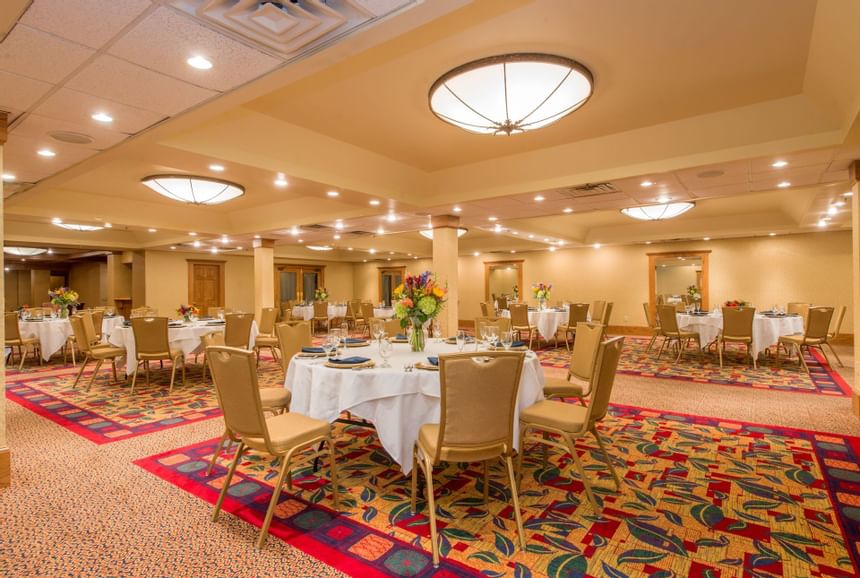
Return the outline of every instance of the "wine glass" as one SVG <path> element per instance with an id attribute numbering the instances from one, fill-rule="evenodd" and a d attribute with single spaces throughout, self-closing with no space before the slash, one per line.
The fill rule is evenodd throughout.
<path id="1" fill-rule="evenodd" d="M 458 330 L 456 338 L 456 343 L 459 351 L 462 352 L 464 349 L 466 342 L 466 332 L 463 330 Z"/>
<path id="2" fill-rule="evenodd" d="M 432 328 L 433 337 L 436 342 L 441 342 L 442 338 L 442 333 L 441 326 L 438 320 L 434 318 Z"/>
<path id="3" fill-rule="evenodd" d="M 488 339 L 490 347 L 494 348 L 497 347 L 498 341 L 498 326 L 487 326 L 488 334 Z"/>
<path id="4" fill-rule="evenodd" d="M 341 323 L 340 328 L 341 334 L 344 340 L 346 340 L 349 336 L 349 330 L 348 323 L 345 321 Z"/>
<path id="5" fill-rule="evenodd" d="M 391 366 L 388 361 L 393 351 L 393 346 L 391 342 L 387 339 L 380 339 L 378 345 L 379 349 L 379 353 L 383 360 L 382 368 L 390 368 Z"/>
<path id="6" fill-rule="evenodd" d="M 383 325 L 380 323 L 376 323 L 371 325 L 371 333 L 374 340 L 379 341 L 384 333 Z"/>
<path id="7" fill-rule="evenodd" d="M 509 350 L 513 342 L 513 332 L 509 330 L 507 331 L 503 331 L 501 335 L 501 342 L 506 352 Z"/>
<path id="8" fill-rule="evenodd" d="M 225 314 L 223 309 L 219 309 L 217 312 L 217 317 L 219 321 L 224 321 L 225 317 Z"/>

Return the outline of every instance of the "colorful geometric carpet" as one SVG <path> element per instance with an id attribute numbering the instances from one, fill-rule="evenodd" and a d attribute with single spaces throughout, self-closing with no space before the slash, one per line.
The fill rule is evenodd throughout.
<path id="1" fill-rule="evenodd" d="M 202 381 L 201 366 L 189 362 L 186 377 L 186 385 L 181 385 L 181 373 L 177 369 L 176 382 L 172 393 L 168 394 L 170 371 L 169 363 L 162 370 L 154 363 L 149 387 L 145 384 L 143 373 L 138 376 L 134 394 L 130 396 L 128 383 L 114 383 L 109 369 L 102 368 L 90 391 L 85 392 L 92 371 L 86 371 L 76 389 L 71 389 L 80 366 L 56 365 L 29 368 L 22 371 L 6 370 L 6 395 L 8 399 L 98 444 L 121 440 L 222 415 L 207 371 L 207 381 Z M 278 365 L 264 357 L 261 361 L 258 373 L 261 386 L 283 386 L 283 374 Z"/>
<path id="2" fill-rule="evenodd" d="M 619 495 L 592 437 L 576 445 L 603 509 L 596 513 L 583 495 L 583 486 L 569 455 L 550 449 L 548 467 L 542 469 L 539 449 L 527 451 L 520 494 L 528 549 L 519 549 L 504 471 L 499 463 L 491 471 L 489 506 L 483 504 L 481 467 L 476 464 L 450 464 L 436 471 L 435 482 L 443 564 L 434 574 L 430 558 L 429 530 L 425 499 L 419 499 L 419 514 L 410 510 L 409 482 L 381 448 L 372 428 L 337 424 L 336 433 L 342 489 L 340 516 L 333 513 L 326 465 L 316 476 L 308 466 L 294 469 L 295 492 L 283 492 L 270 533 L 353 576 L 461 576 L 468 575 L 528 577 L 641 576 L 662 577 L 857 576 L 860 535 L 860 438 L 757 425 L 615 405 L 600 427 L 623 484 Z M 216 445 L 214 439 L 139 460 L 137 465 L 211 503 L 215 500 L 232 455 L 224 454 L 210 477 L 203 474 Z M 259 527 L 270 497 L 276 464 L 269 456 L 250 452 L 240 464 L 224 509 Z"/>
<path id="3" fill-rule="evenodd" d="M 658 358 L 659 342 L 650 352 L 646 351 L 649 338 L 625 336 L 625 342 L 618 370 L 622 374 L 722 385 L 749 387 L 769 390 L 837 396 L 850 396 L 851 388 L 817 351 L 805 354 L 805 359 L 810 371 L 808 375 L 798 363 L 796 357 L 791 360 L 782 359 L 781 367 L 776 367 L 774 358 L 761 358 L 757 370 L 748 365 L 740 348 L 729 348 L 721 370 L 716 353 L 704 353 L 701 362 L 692 347 L 682 357 L 678 364 L 674 363 L 675 355 L 666 352 Z M 563 369 L 568 367 L 570 353 L 563 347 L 538 351 L 543 366 Z"/>

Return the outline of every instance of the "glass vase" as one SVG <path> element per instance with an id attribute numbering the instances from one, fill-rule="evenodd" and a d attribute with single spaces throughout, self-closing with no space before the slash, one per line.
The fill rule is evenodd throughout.
<path id="1" fill-rule="evenodd" d="M 539 310 L 545 310 L 546 308 L 546 298 L 540 298 L 538 301 L 538 306 Z"/>
<path id="2" fill-rule="evenodd" d="M 69 307 L 67 306 L 60 306 L 59 309 L 58 314 L 59 318 L 63 319 L 67 319 L 69 316 Z"/>
<path id="3" fill-rule="evenodd" d="M 411 317 L 410 321 L 412 328 L 410 336 L 410 344 L 412 352 L 422 352 L 425 350 L 426 342 L 426 337 L 424 330 L 423 324 L 418 317 Z"/>

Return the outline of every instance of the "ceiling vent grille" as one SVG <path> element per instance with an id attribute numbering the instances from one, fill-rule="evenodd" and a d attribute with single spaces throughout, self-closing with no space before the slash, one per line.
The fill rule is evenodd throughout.
<path id="1" fill-rule="evenodd" d="M 566 197 L 575 199 L 580 198 L 593 197 L 606 194 L 616 193 L 620 191 L 612 182 L 602 182 L 600 183 L 588 183 L 572 187 L 563 188 L 558 191 Z"/>
<path id="2" fill-rule="evenodd" d="M 345 234 L 355 237 L 368 237 L 373 236 L 373 233 L 372 233 L 368 231 L 358 230 L 353 230 L 355 231 L 350 231 Z"/>
<path id="3" fill-rule="evenodd" d="M 320 224 L 312 224 L 308 225 L 304 225 L 299 228 L 309 231 L 329 231 L 334 229 L 332 227 Z"/>

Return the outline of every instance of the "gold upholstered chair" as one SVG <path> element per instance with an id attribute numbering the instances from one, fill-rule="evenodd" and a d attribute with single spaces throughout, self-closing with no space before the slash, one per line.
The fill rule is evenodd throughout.
<path id="1" fill-rule="evenodd" d="M 393 338 L 399 335 L 406 335 L 407 331 L 400 324 L 400 320 L 395 318 L 386 319 L 378 318 L 371 318 L 370 327 L 371 335 L 374 333 L 377 327 L 381 328 L 385 337 L 389 338 Z"/>
<path id="2" fill-rule="evenodd" d="M 791 315 L 797 315 L 801 317 L 804 324 L 804 328 L 806 327 L 807 319 L 810 307 L 810 303 L 798 302 L 791 302 L 787 303 L 786 312 Z"/>
<path id="3" fill-rule="evenodd" d="M 130 318 L 143 317 L 157 317 L 158 313 L 157 309 L 149 306 L 143 306 L 136 308 L 132 309 L 130 313 Z"/>
<path id="4" fill-rule="evenodd" d="M 521 352 L 474 352 L 439 356 L 439 370 L 441 390 L 441 405 L 440 424 L 428 423 L 421 426 L 413 451 L 412 484 L 412 510 L 416 511 L 417 479 L 419 466 L 425 477 L 434 567 L 439 565 L 439 551 L 433 478 L 433 468 L 444 462 L 482 462 L 484 467 L 483 491 L 485 503 L 488 499 L 489 480 L 487 461 L 504 460 L 510 485 L 514 512 L 521 547 L 525 550 L 525 536 L 522 523 L 512 461 L 514 417 L 525 354 Z"/>
<path id="5" fill-rule="evenodd" d="M 114 382 L 118 382 L 116 366 L 116 359 L 127 354 L 124 348 L 101 343 L 96 335 L 93 316 L 89 313 L 70 316 L 69 320 L 79 348 L 84 357 L 79 371 L 73 384 L 73 389 L 77 387 L 87 365 L 91 361 L 97 361 L 86 390 L 89 391 L 93 384 L 103 363 L 106 359 L 111 361 Z"/>
<path id="6" fill-rule="evenodd" d="M 291 360 L 293 356 L 301 351 L 303 347 L 310 347 L 312 343 L 311 331 L 309 322 L 300 321 L 302 322 L 293 322 L 279 323 L 276 327 L 276 334 L 279 340 L 279 346 L 281 353 L 281 363 L 283 371 L 286 375 Z"/>
<path id="7" fill-rule="evenodd" d="M 578 455 L 575 442 L 590 433 L 595 437 L 616 485 L 617 491 L 621 491 L 621 482 L 597 429 L 597 425 L 606 416 L 620 356 L 624 341 L 624 337 L 615 337 L 600 344 L 590 382 L 591 396 L 587 406 L 551 400 L 541 401 L 519 412 L 520 434 L 517 473 L 522 474 L 522 458 L 527 444 L 538 443 L 558 448 L 570 455 L 583 484 L 588 498 L 595 509 L 599 508 L 588 478 Z M 544 434 L 554 434 L 561 438 L 560 442 Z"/>
<path id="8" fill-rule="evenodd" d="M 590 322 L 604 324 L 603 319 L 606 306 L 606 301 L 601 300 L 597 300 L 592 303 L 591 310 L 591 315 Z"/>
<path id="9" fill-rule="evenodd" d="M 580 322 L 577 328 L 577 337 L 569 360 L 567 377 L 563 378 L 546 377 L 543 391 L 546 398 L 568 398 L 573 397 L 582 402 L 584 398 L 590 395 L 589 385 L 597 358 L 597 352 L 604 335 L 605 325 L 599 324 Z"/>
<path id="10" fill-rule="evenodd" d="M 481 302 L 480 305 L 482 317 L 489 317 L 494 315 L 495 311 L 491 314 L 489 305 L 485 302 Z"/>
<path id="11" fill-rule="evenodd" d="M 330 320 L 328 314 L 328 301 L 313 301 L 313 309 L 312 326 L 315 331 L 318 323 L 324 323 L 327 331 L 330 329 Z"/>
<path id="12" fill-rule="evenodd" d="M 568 306 L 568 318 L 565 323 L 561 324 L 558 329 L 564 335 L 565 345 L 568 351 L 570 351 L 570 347 L 568 338 L 569 334 L 574 340 L 576 336 L 577 325 L 582 322 L 586 322 L 588 315 L 589 305 L 585 303 L 570 303 Z"/>
<path id="13" fill-rule="evenodd" d="M 41 366 L 42 361 L 39 337 L 35 336 L 23 337 L 20 332 L 18 314 L 14 312 L 9 312 L 5 314 L 5 346 L 11 350 L 8 355 L 7 364 L 15 349 L 17 348 L 20 361 L 18 369 L 22 369 L 26 356 L 27 350 L 32 349 L 33 355 L 38 357 Z"/>
<path id="14" fill-rule="evenodd" d="M 92 323 L 95 333 L 95 338 L 97 342 L 101 342 L 103 338 L 103 325 L 105 313 L 105 309 L 94 308 L 92 311 Z"/>
<path id="15" fill-rule="evenodd" d="M 174 385 L 177 364 L 182 364 L 182 385 L 186 383 L 186 375 L 185 356 L 180 348 L 170 348 L 168 333 L 168 319 L 164 317 L 134 317 L 131 321 L 135 344 L 135 358 L 130 393 L 133 394 L 139 367 L 143 362 L 145 372 L 146 384 L 149 385 L 150 361 L 159 361 L 168 360 L 172 361 L 172 365 L 169 389 L 171 393 Z"/>
<path id="16" fill-rule="evenodd" d="M 651 335 L 646 351 L 646 352 L 650 352 L 654 345 L 658 337 L 662 336 L 661 328 L 658 322 L 655 318 L 649 305 L 646 301 L 643 305 L 644 311 L 648 328 Z"/>
<path id="17" fill-rule="evenodd" d="M 530 325 L 528 313 L 528 304 L 510 304 L 509 307 L 512 330 L 518 334 L 520 339 L 522 339 L 522 332 L 528 332 L 528 338 L 529 350 L 532 346 L 533 337 L 537 332 L 535 327 Z"/>
<path id="18" fill-rule="evenodd" d="M 678 354 L 675 360 L 676 364 L 691 340 L 697 344 L 698 354 L 701 360 L 702 354 L 700 335 L 696 332 L 679 330 L 677 319 L 677 312 L 674 305 L 657 305 L 657 311 L 664 340 L 658 356 L 662 354 L 663 349 L 675 343 L 678 348 Z"/>
<path id="19" fill-rule="evenodd" d="M 274 307 L 266 307 L 261 309 L 261 315 L 259 327 L 258 326 L 259 333 L 255 339 L 254 349 L 259 363 L 260 349 L 267 348 L 271 351 L 274 361 L 278 362 L 278 356 L 279 342 L 275 332 L 275 326 L 278 310 Z"/>
<path id="20" fill-rule="evenodd" d="M 508 308 L 508 297 L 504 295 L 502 295 L 498 297 L 497 302 L 498 306 L 498 310 L 507 310 Z"/>
<path id="21" fill-rule="evenodd" d="M 722 307 L 723 324 L 723 328 L 717 338 L 717 347 L 721 369 L 723 366 L 723 357 L 725 353 L 725 344 L 729 342 L 742 343 L 746 345 L 747 356 L 751 359 L 754 368 L 757 368 L 757 361 L 752 353 L 753 345 L 753 325 L 755 314 L 755 308 L 744 308 Z"/>
<path id="22" fill-rule="evenodd" d="M 799 358 L 799 362 L 808 374 L 809 369 L 803 357 L 803 349 L 814 347 L 818 348 L 829 364 L 829 359 L 824 351 L 823 346 L 827 341 L 831 319 L 834 311 L 833 307 L 810 307 L 804 334 L 784 335 L 779 338 L 779 345 L 784 345 L 790 354 L 796 351 Z M 776 359 L 778 366 L 780 363 L 780 353 L 778 347 Z"/>
<path id="23" fill-rule="evenodd" d="M 246 450 L 251 449 L 280 458 L 280 468 L 257 542 L 257 548 L 262 548 L 265 543 L 274 511 L 278 503 L 282 488 L 296 453 L 311 448 L 321 442 L 326 442 L 331 463 L 331 484 L 334 509 L 338 508 L 338 486 L 335 454 L 331 424 L 299 414 L 285 412 L 266 418 L 257 379 L 256 366 L 253 352 L 236 348 L 222 347 L 212 347 L 207 351 L 219 404 L 223 413 L 226 429 L 239 443 L 215 505 L 212 520 L 217 521 L 221 508 L 237 466 Z M 320 452 L 314 452 L 303 456 L 296 464 L 316 457 Z"/>
<path id="24" fill-rule="evenodd" d="M 599 322 L 608 328 L 610 324 L 612 312 L 614 306 L 614 302 L 606 302 L 604 309 L 603 314 Z"/>
<path id="25" fill-rule="evenodd" d="M 358 299 L 352 299 L 347 302 L 347 322 L 352 328 L 357 330 L 360 327 L 364 327 L 366 322 L 361 309 L 361 301 Z"/>
<path id="26" fill-rule="evenodd" d="M 828 332 L 825 343 L 834 355 L 840 367 L 844 367 L 842 362 L 832 344 L 839 336 L 841 328 L 846 312 L 846 306 L 842 304 L 837 311 L 832 326 L 832 330 Z"/>
<path id="27" fill-rule="evenodd" d="M 225 316 L 224 335 L 224 345 L 228 347 L 235 347 L 245 349 L 250 349 L 250 334 L 254 319 L 253 313 L 233 313 Z"/>

